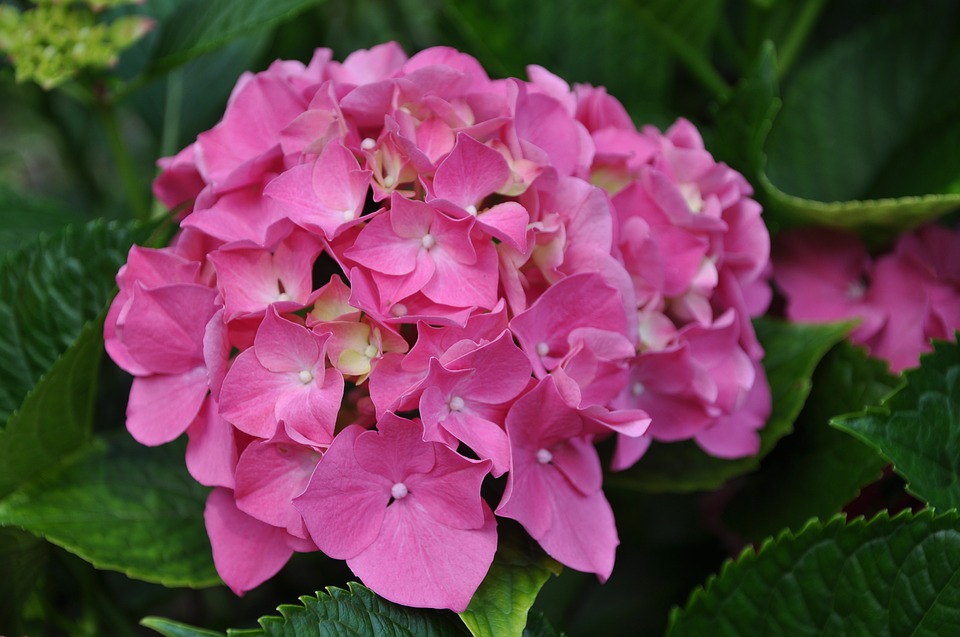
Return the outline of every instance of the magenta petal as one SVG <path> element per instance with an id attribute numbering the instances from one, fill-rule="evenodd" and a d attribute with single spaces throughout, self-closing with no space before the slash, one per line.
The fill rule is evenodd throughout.
<path id="1" fill-rule="evenodd" d="M 279 316 L 274 308 L 269 308 L 256 334 L 254 346 L 258 360 L 263 367 L 272 372 L 299 372 L 303 370 L 313 371 L 323 353 L 323 345 L 329 335 L 319 335 L 304 327 Z"/>
<path id="2" fill-rule="evenodd" d="M 131 357 L 146 368 L 155 373 L 174 374 L 185 372 L 203 362 L 203 340 L 206 324 L 218 309 L 214 302 L 216 290 L 203 286 L 190 284 L 178 284 L 159 288 L 147 289 L 140 285 L 134 287 L 131 301 L 124 320 L 123 340 Z"/>
<path id="3" fill-rule="evenodd" d="M 612 510 L 601 489 L 587 496 L 570 488 L 564 476 L 557 471 L 545 471 L 543 478 L 546 485 L 545 489 L 551 496 L 554 517 L 546 533 L 536 539 L 547 553 L 562 563 L 577 570 L 596 573 L 602 582 L 610 576 L 614 565 L 616 548 L 619 542 Z"/>
<path id="4" fill-rule="evenodd" d="M 237 507 L 248 514 L 271 525 L 286 528 L 289 533 L 298 536 L 305 536 L 306 532 L 300 513 L 295 509 L 292 500 L 303 492 L 321 456 L 315 449 L 293 442 L 280 428 L 277 434 L 269 441 L 256 440 L 246 447 L 237 464 L 235 496 Z"/>
<path id="5" fill-rule="evenodd" d="M 237 357 L 223 381 L 220 397 L 221 415 L 242 431 L 251 435 L 263 438 L 272 438 L 277 426 L 276 405 L 279 399 L 287 392 L 300 390 L 303 386 L 295 373 L 274 373 L 267 370 L 260 364 L 252 348 L 243 352 Z"/>
<path id="6" fill-rule="evenodd" d="M 137 441 L 148 446 L 154 446 L 170 442 L 182 434 L 195 419 L 208 392 L 204 367 L 200 366 L 182 374 L 170 375 L 154 375 L 135 378 L 132 385 L 126 413 L 128 430 Z"/>
<path id="7" fill-rule="evenodd" d="M 187 430 L 189 440 L 185 455 L 186 465 L 192 477 L 203 485 L 233 488 L 235 484 L 234 475 L 238 457 L 234 427 L 219 415 L 217 402 L 211 397 L 205 403 L 199 414 Z"/>
<path id="8" fill-rule="evenodd" d="M 368 549 L 346 562 L 364 584 L 388 600 L 404 605 L 433 608 L 448 608 L 456 612 L 464 611 L 489 569 L 497 546 L 496 520 L 488 507 L 483 503 L 484 524 L 480 529 L 464 530 L 446 526 L 401 500 L 390 506 L 384 519 L 382 532 Z"/>
<path id="9" fill-rule="evenodd" d="M 371 431 L 358 437 L 355 448 L 356 460 L 364 470 L 387 478 L 393 483 L 403 481 L 409 475 L 415 473 L 428 473 L 434 468 L 436 461 L 436 444 L 423 442 L 423 428 L 421 424 L 399 417 L 392 413 L 386 413 L 377 424 L 378 432 Z"/>
<path id="10" fill-rule="evenodd" d="M 232 491 L 218 487 L 208 496 L 204 517 L 213 552 L 213 557 L 218 573 L 231 590 L 238 595 L 254 588 L 277 573 L 289 559 L 293 551 L 284 540 L 286 534 L 284 530 L 261 522 L 236 509 Z"/>
<path id="11" fill-rule="evenodd" d="M 478 529 L 485 525 L 484 505 L 480 493 L 481 484 L 491 465 L 488 461 L 476 462 L 468 460 L 445 446 L 436 445 L 437 462 L 429 474 L 412 474 L 403 481 L 409 492 L 408 498 L 412 498 L 438 522 L 446 526 L 459 529 Z"/>
<path id="12" fill-rule="evenodd" d="M 511 172 L 503 156 L 497 151 L 477 141 L 465 134 L 459 132 L 455 147 L 437 168 L 433 184 L 436 197 L 449 200 L 463 208 L 477 205 L 487 196 L 500 189 L 510 178 Z"/>
<path id="13" fill-rule="evenodd" d="M 354 455 L 354 446 L 358 436 L 365 432 L 358 426 L 350 426 L 339 433 L 322 458 L 303 493 L 294 499 L 294 505 L 302 516 L 311 537 L 322 552 L 335 559 L 349 559 L 363 551 L 378 537 L 391 495 L 392 480 L 367 472 L 360 467 Z"/>

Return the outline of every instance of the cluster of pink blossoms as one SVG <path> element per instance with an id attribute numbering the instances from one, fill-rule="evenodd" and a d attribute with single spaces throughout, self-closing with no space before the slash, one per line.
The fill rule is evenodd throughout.
<path id="1" fill-rule="evenodd" d="M 281 60 L 262 73 L 241 77 L 221 122 L 163 165 L 154 193 L 180 215 L 180 231 L 168 249 L 132 248 L 104 329 L 109 354 L 134 377 L 127 413 L 129 432 L 144 445 L 159 445 L 187 433 L 186 465 L 198 482 L 214 487 L 204 513 L 216 565 L 226 584 L 240 594 L 275 574 L 295 551 L 319 550 L 346 563 L 368 587 L 399 604 L 464 610 L 491 564 L 497 544 L 497 517 L 515 519 L 559 563 L 608 578 L 619 542 L 594 441 L 616 435 L 615 469 L 627 468 L 641 457 L 651 441 L 693 439 L 709 453 L 726 458 L 753 454 L 771 401 L 750 319 L 767 306 L 769 239 L 745 179 L 710 156 L 693 126 L 682 119 L 667 132 L 637 130 L 621 105 L 601 88 L 570 86 L 540 67 L 530 67 L 531 81 L 490 79 L 474 58 L 447 48 L 428 49 L 410 58 L 388 43 L 335 62 L 329 50 L 318 50 L 309 65 Z"/>
<path id="2" fill-rule="evenodd" d="M 861 240 L 854 234 L 817 228 L 791 231 L 778 238 L 774 275 L 778 287 L 786 300 L 785 314 L 792 321 L 829 322 L 856 319 L 860 320 L 849 336 L 853 343 L 865 346 L 872 355 L 888 361 L 893 372 L 918 365 L 920 353 L 932 351 L 931 339 L 953 340 L 955 331 L 960 329 L 960 232 L 936 225 L 929 225 L 900 236 L 891 250 L 872 258 Z"/>

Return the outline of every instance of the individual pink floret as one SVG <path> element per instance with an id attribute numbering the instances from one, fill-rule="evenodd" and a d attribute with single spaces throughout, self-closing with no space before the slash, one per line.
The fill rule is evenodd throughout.
<path id="1" fill-rule="evenodd" d="M 280 422 L 286 423 L 289 435 L 303 444 L 328 445 L 333 439 L 335 424 L 344 389 L 343 378 L 337 370 L 326 367 L 325 344 L 329 334 L 319 335 L 281 316 L 273 308 L 267 312 L 256 334 L 254 345 L 238 356 L 224 379 L 220 397 L 221 414 L 243 432 L 260 438 L 269 439 L 275 436 Z"/>
<path id="2" fill-rule="evenodd" d="M 496 522 L 487 504 L 480 498 L 480 484 L 489 469 L 489 462 L 471 462 L 440 443 L 424 442 L 421 424 L 388 414 L 377 423 L 377 431 L 367 431 L 352 425 L 339 434 L 323 457 L 304 493 L 294 500 L 315 543 L 326 555 L 344 560 L 361 581 L 391 601 L 407 605 L 464 610 L 485 575 L 496 549 Z"/>

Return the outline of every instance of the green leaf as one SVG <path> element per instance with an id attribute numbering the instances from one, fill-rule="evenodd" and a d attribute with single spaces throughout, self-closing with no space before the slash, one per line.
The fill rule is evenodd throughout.
<path id="1" fill-rule="evenodd" d="M 795 432 L 784 440 L 762 461 L 760 470 L 749 477 L 747 483 L 729 502 L 724 513 L 724 521 L 746 539 L 759 540 L 785 528 L 798 528 L 810 517 L 828 518 L 856 497 L 860 489 L 878 478 L 886 461 L 871 447 L 829 426 L 830 418 L 857 411 L 876 404 L 901 382 L 890 373 L 885 363 L 867 356 L 864 350 L 843 342 L 828 353 L 818 367 L 813 379 L 813 388 L 795 425 Z"/>
<path id="2" fill-rule="evenodd" d="M 522 635 L 527 622 L 528 613 L 540 590 L 551 574 L 558 574 L 561 567 L 519 533 L 509 534 L 501 530 L 498 549 L 492 566 L 465 611 L 459 616 L 474 637 L 505 637 Z"/>
<path id="3" fill-rule="evenodd" d="M 70 226 L 53 236 L 40 239 L 18 251 L 7 255 L 0 264 L 0 322 L 4 327 L 0 334 L 0 423 L 5 423 L 42 376 L 78 337 L 84 325 L 98 316 L 113 294 L 115 274 L 125 261 L 129 247 L 140 233 L 130 225 L 95 222 L 82 226 Z"/>
<path id="4" fill-rule="evenodd" d="M 737 85 L 729 100 L 716 110 L 716 134 L 714 140 L 714 153 L 718 160 L 724 161 L 740 171 L 752 182 L 761 174 L 765 163 L 763 146 L 772 124 L 773 119 L 780 106 L 777 61 L 772 43 L 766 42 L 752 68 Z"/>
<path id="5" fill-rule="evenodd" d="M 796 534 L 786 532 L 764 543 L 758 552 L 748 548 L 735 562 L 726 563 L 719 574 L 693 593 L 684 609 L 674 611 L 667 637 L 701 636 L 780 635 L 794 637 L 806 635 L 867 635 L 877 637 L 908 635 L 948 635 L 960 624 L 960 523 L 956 510 L 939 516 L 929 509 L 915 516 L 906 512 L 891 519 L 883 513 L 869 522 L 859 518 L 847 524 L 841 515 L 825 523 L 812 521 Z"/>
<path id="6" fill-rule="evenodd" d="M 451 24 L 449 30 L 461 41 L 453 43 L 475 55 L 491 75 L 525 77 L 527 65 L 538 64 L 570 82 L 584 82 L 605 87 L 628 107 L 631 114 L 640 121 L 663 126 L 672 122 L 676 115 L 663 106 L 670 85 L 673 60 L 670 51 L 661 44 L 653 30 L 656 25 L 666 29 L 658 19 L 657 10 L 669 12 L 673 3 L 655 2 L 650 10 L 638 9 L 633 3 L 621 2 L 586 4 L 573 0 L 535 0 L 519 3 L 514 0 L 447 0 L 443 3 L 444 15 Z M 698 24 L 704 24 L 712 18 L 708 6 L 718 4 L 711 0 L 698 15 Z M 689 11 L 690 1 L 676 3 L 679 11 Z M 706 35 L 710 27 L 706 26 L 696 32 Z"/>
<path id="7" fill-rule="evenodd" d="M 879 11 L 842 37 L 835 39 L 796 71 L 794 81 L 783 89 L 783 106 L 766 142 L 766 177 L 760 182 L 770 208 L 792 221 L 819 223 L 847 227 L 905 228 L 938 216 L 960 204 L 960 195 L 944 195 L 946 188 L 960 176 L 960 162 L 953 153 L 932 154 L 930 141 L 942 132 L 925 128 L 933 121 L 955 119 L 960 107 L 956 93 L 944 94 L 939 86 L 953 83 L 960 56 L 956 3 L 931 0 L 914 3 L 904 10 Z M 905 165 L 935 166 L 946 162 L 952 168 L 935 191 L 917 192 L 912 188 L 891 193 L 886 175 Z M 879 193 L 904 198 L 877 199 Z"/>
<path id="8" fill-rule="evenodd" d="M 266 29 L 291 19 L 308 8 L 321 4 L 322 0 L 273 0 L 269 3 L 258 0 L 186 0 L 178 5 L 171 16 L 161 24 L 149 71 L 154 74 L 171 69 L 203 54 L 217 49 L 243 36 L 262 29 Z"/>
<path id="9" fill-rule="evenodd" d="M 23 634 L 19 624 L 22 619 L 22 610 L 27 599 L 32 592 L 38 578 L 43 571 L 47 558 L 47 544 L 38 538 L 17 529 L 7 528 L 0 528 L 0 573 L 9 574 L 0 578 L 0 634 L 8 635 Z"/>
<path id="10" fill-rule="evenodd" d="M 116 436 L 98 440 L 75 461 L 56 473 L 46 475 L 0 501 L 0 525 L 18 526 L 72 552 L 100 568 L 120 571 L 133 578 L 175 586 L 206 587 L 219 583 L 203 521 L 203 512 L 207 491 L 188 474 L 183 464 L 184 444 L 174 444 L 148 449 L 121 433 Z"/>
<path id="11" fill-rule="evenodd" d="M 908 481 L 907 491 L 932 505 L 943 508 L 960 507 L 960 413 L 960 347 L 955 343 L 936 342 L 934 353 L 921 357 L 920 367 L 903 373 L 907 384 L 884 400 L 880 407 L 869 408 L 862 413 L 835 419 L 831 423 L 875 448 L 893 463 L 894 469 Z"/>
<path id="12" fill-rule="evenodd" d="M 768 319 L 760 319 L 755 322 L 757 334 L 766 353 L 763 363 L 771 389 L 773 410 L 767 423 L 761 431 L 761 448 L 757 455 L 734 460 L 725 460 L 708 455 L 691 441 L 670 444 L 655 443 L 634 467 L 607 477 L 606 482 L 609 486 L 652 491 L 682 492 L 715 489 L 731 478 L 752 471 L 781 438 L 789 434 L 811 388 L 811 377 L 817 364 L 827 351 L 844 337 L 850 328 L 848 324 L 808 325 L 783 323 Z"/>
<path id="13" fill-rule="evenodd" d="M 86 443 L 90 436 L 98 366 L 103 350 L 102 321 L 90 323 L 63 356 L 58 359 L 27 396 L 19 410 L 10 417 L 4 430 L 0 430 L 0 499 L 44 472 L 57 467 Z"/>
<path id="14" fill-rule="evenodd" d="M 329 637 L 376 635 L 383 637 L 435 637 L 461 636 L 467 633 L 454 614 L 446 612 L 406 607 L 384 600 L 368 589 L 356 583 L 350 583 L 348 590 L 328 586 L 325 592 L 318 592 L 315 597 L 307 596 L 300 597 L 301 605 L 281 605 L 278 609 L 283 617 L 269 616 L 259 619 L 265 635 L 288 637 L 304 637 L 308 636 Z"/>
<path id="15" fill-rule="evenodd" d="M 19 249 L 42 232 L 53 232 L 72 222 L 79 221 L 78 215 L 67 210 L 55 202 L 32 196 L 25 196 L 17 192 L 8 185 L 0 182 L 0 254 Z"/>
<path id="16" fill-rule="evenodd" d="M 147 617 L 141 620 L 140 624 L 157 632 L 166 637 L 225 637 L 225 633 L 221 632 L 211 631 L 194 627 L 182 623 L 159 617 Z"/>
<path id="17" fill-rule="evenodd" d="M 542 613 L 534 613 L 530 615 L 530 619 L 523 631 L 523 637 L 561 637 Z"/>

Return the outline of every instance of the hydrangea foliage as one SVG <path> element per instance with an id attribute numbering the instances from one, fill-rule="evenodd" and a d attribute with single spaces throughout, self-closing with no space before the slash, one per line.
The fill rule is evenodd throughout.
<path id="1" fill-rule="evenodd" d="M 117 279 L 120 291 L 107 316 L 105 335 L 109 355 L 135 378 L 127 414 L 130 433 L 144 445 L 162 444 L 187 433 L 187 466 L 196 480 L 213 488 L 205 515 L 217 569 L 238 595 L 273 576 L 294 552 L 319 550 L 346 563 L 365 584 L 390 601 L 463 611 L 486 574 L 497 546 L 497 517 L 516 519 L 547 553 L 565 565 L 607 578 L 613 569 L 618 538 L 594 442 L 615 437 L 614 470 L 640 462 L 651 441 L 695 440 L 707 453 L 726 458 L 748 456 L 759 449 L 758 431 L 770 413 L 770 394 L 751 320 L 769 304 L 769 238 L 744 177 L 711 157 L 694 126 L 682 119 L 666 131 L 635 127 L 621 104 L 601 88 L 568 84 L 539 66 L 528 68 L 529 80 L 490 78 L 475 59 L 449 48 L 432 48 L 409 57 L 393 43 L 350 54 L 342 63 L 320 48 L 308 64 L 283 60 L 238 81 L 221 122 L 162 165 L 154 194 L 178 214 L 181 229 L 167 249 L 133 248 Z"/>

